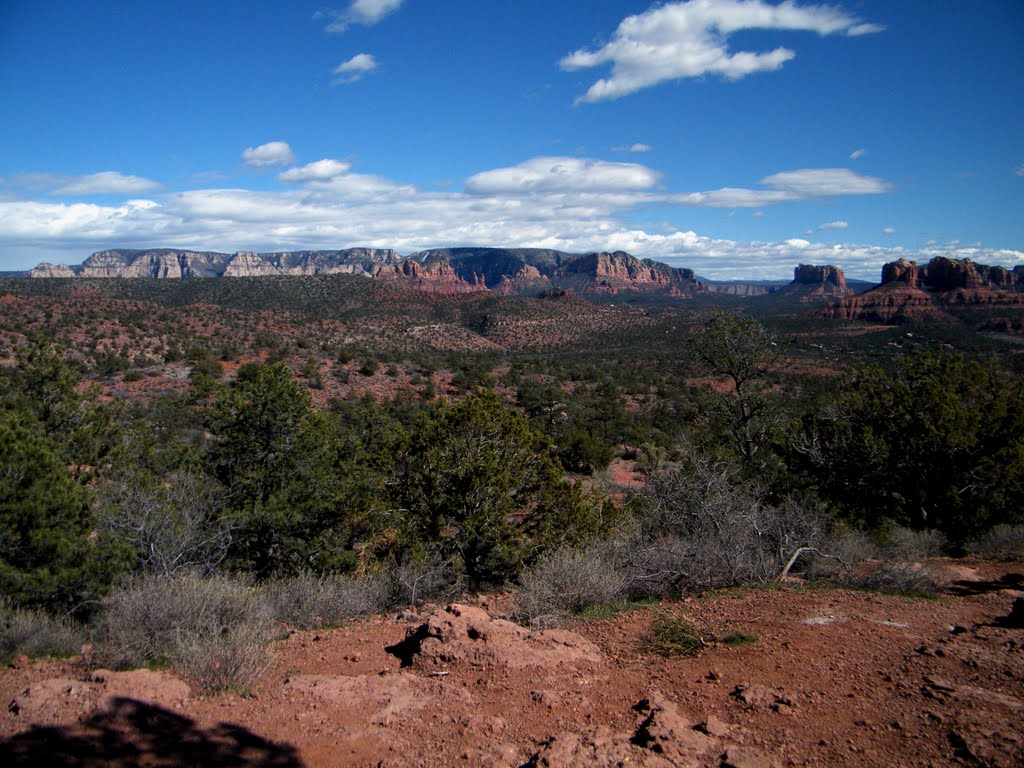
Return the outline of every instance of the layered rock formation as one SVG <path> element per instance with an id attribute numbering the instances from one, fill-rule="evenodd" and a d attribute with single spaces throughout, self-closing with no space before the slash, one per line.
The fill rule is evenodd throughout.
<path id="1" fill-rule="evenodd" d="M 800 264 L 794 270 L 794 280 L 776 293 L 781 297 L 789 297 L 802 302 L 824 301 L 849 296 L 855 293 L 847 286 L 844 271 L 833 265 L 810 265 Z"/>
<path id="2" fill-rule="evenodd" d="M 882 284 L 855 297 L 842 299 L 821 311 L 825 316 L 843 319 L 893 322 L 960 317 L 989 326 L 994 324 L 1014 328 L 1015 320 L 1024 309 L 1024 267 L 1018 266 L 1011 270 L 1002 267 L 977 264 L 968 259 L 959 260 L 936 256 L 926 266 L 902 259 L 884 265 L 882 269 Z"/>
<path id="3" fill-rule="evenodd" d="M 428 265 L 442 262 L 450 264 L 463 280 L 503 294 L 536 294 L 545 290 L 563 288 L 582 294 L 614 295 L 620 292 L 642 293 L 681 297 L 708 292 L 696 278 L 692 270 L 675 268 L 649 259 L 640 260 L 625 252 L 594 252 L 581 255 L 545 249 L 454 248 L 430 250 L 414 254 L 409 258 Z"/>
<path id="4" fill-rule="evenodd" d="M 351 273 L 372 276 L 384 265 L 396 263 L 402 259 L 397 252 L 389 249 L 354 248 L 345 250 L 266 253 L 240 252 L 233 254 L 172 249 L 113 249 L 94 253 L 79 266 L 41 264 L 30 272 L 30 277 L 157 278 L 184 279 L 206 277 L 245 277 L 279 275 L 301 275 L 335 273 Z"/>
<path id="5" fill-rule="evenodd" d="M 30 273 L 32 277 L 90 277 L 97 278 L 136 277 L 185 279 L 203 277 L 247 277 L 351 273 L 431 291 L 449 293 L 488 290 L 507 295 L 535 295 L 551 289 L 566 289 L 582 295 L 614 295 L 621 292 L 683 297 L 708 292 L 691 270 L 675 268 L 649 259 L 640 260 L 625 252 L 574 254 L 545 249 L 461 248 L 426 250 L 404 259 L 391 249 L 356 248 L 334 251 L 299 251 L 272 253 L 238 252 L 234 254 L 167 249 L 135 250 L 119 249 L 96 252 L 81 265 L 70 267 L 41 264 Z"/>
<path id="6" fill-rule="evenodd" d="M 407 259 L 400 262 L 383 266 L 374 274 L 374 279 L 387 282 L 395 282 L 406 286 L 437 293 L 463 293 L 481 290 L 486 290 L 481 276 L 473 276 L 471 281 L 465 280 L 457 274 L 453 266 L 442 261 L 429 264 L 421 264 L 411 259 Z"/>

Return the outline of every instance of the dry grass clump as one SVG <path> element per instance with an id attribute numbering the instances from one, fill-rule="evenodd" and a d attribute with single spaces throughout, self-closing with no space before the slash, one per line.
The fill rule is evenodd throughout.
<path id="1" fill-rule="evenodd" d="M 699 628 L 692 622 L 682 617 L 663 614 L 655 617 L 648 632 L 643 641 L 644 650 L 664 656 L 693 656 L 698 654 L 708 643 Z"/>
<path id="2" fill-rule="evenodd" d="M 81 626 L 68 619 L 56 617 L 39 610 L 17 608 L 10 605 L 6 598 L 0 597 L 0 663 L 6 663 L 16 656 L 22 654 L 32 657 L 48 656 L 65 657 L 78 653 L 85 639 L 85 634 Z"/>
<path id="3" fill-rule="evenodd" d="M 113 592 L 107 599 L 96 622 L 96 654 L 100 661 L 115 667 L 156 666 L 167 665 L 180 670 L 203 692 L 212 692 L 225 689 L 245 689 L 266 665 L 270 620 L 259 592 L 246 580 L 220 575 L 201 577 L 193 572 L 170 579 L 156 576 L 138 577 Z"/>
<path id="4" fill-rule="evenodd" d="M 320 628 L 337 626 L 352 618 L 380 612 L 387 609 L 389 585 L 383 576 L 372 576 L 356 578 L 343 575 L 304 573 L 272 582 L 264 588 L 272 618 L 295 628 Z"/>
<path id="5" fill-rule="evenodd" d="M 1006 562 L 1024 561 L 1024 525 L 1018 525 L 1000 524 L 995 526 L 980 538 L 967 546 L 968 553 L 982 558 Z"/>
<path id="6" fill-rule="evenodd" d="M 572 614 L 577 614 L 588 609 L 622 602 L 626 598 L 631 579 L 616 556 L 614 545 L 609 541 L 595 543 L 584 549 L 563 549 L 552 552 L 522 574 L 516 596 L 513 612 L 520 620 L 535 626 L 549 625 Z"/>

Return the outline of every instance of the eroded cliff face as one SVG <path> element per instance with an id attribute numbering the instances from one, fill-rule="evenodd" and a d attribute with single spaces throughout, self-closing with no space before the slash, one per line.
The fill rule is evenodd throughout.
<path id="1" fill-rule="evenodd" d="M 88 278 L 166 278 L 177 279 L 214 276 L 221 274 L 227 261 L 227 254 L 167 249 L 149 250 L 109 250 L 96 253 L 90 256 L 77 271 L 78 276 Z"/>
<path id="2" fill-rule="evenodd" d="M 116 278 L 133 277 L 180 279 L 203 277 L 260 277 L 282 275 L 355 274 L 435 292 L 448 293 L 488 290 L 503 294 L 535 295 L 545 290 L 563 288 L 584 295 L 613 295 L 623 291 L 682 297 L 708 292 L 691 270 L 675 268 L 649 259 L 640 260 L 625 252 L 597 252 L 581 255 L 543 249 L 463 248 L 427 250 L 404 259 L 392 249 L 353 248 L 339 251 L 292 251 L 272 253 L 241 251 L 232 254 L 171 249 L 134 250 L 118 249 L 96 252 L 79 267 L 41 265 L 31 272 L 34 277 L 71 277 Z"/>
<path id="3" fill-rule="evenodd" d="M 436 293 L 453 294 L 487 290 L 482 277 L 478 276 L 471 281 L 465 280 L 458 275 L 452 265 L 445 262 L 436 262 L 425 265 L 411 259 L 407 259 L 398 263 L 384 266 L 375 274 L 374 279 L 385 282 L 399 283 L 405 286 Z"/>
<path id="4" fill-rule="evenodd" d="M 879 286 L 860 295 L 843 299 L 825 308 L 822 314 L 840 319 L 891 322 L 951 318 L 955 315 L 962 315 L 987 325 L 994 323 L 1014 327 L 1013 317 L 1024 311 L 1024 269 L 1016 267 L 1013 271 L 1002 267 L 977 264 L 968 259 L 959 260 L 936 256 L 926 266 L 902 259 L 883 265 L 882 282 Z"/>
<path id="5" fill-rule="evenodd" d="M 792 282 L 780 290 L 779 294 L 794 297 L 803 302 L 823 301 L 852 295 L 853 291 L 847 287 L 845 276 L 842 270 L 833 265 L 812 265 L 800 264 L 794 270 L 794 278 Z"/>
<path id="6" fill-rule="evenodd" d="M 29 278 L 71 278 L 76 277 L 76 273 L 72 268 L 62 264 L 58 265 L 51 264 L 47 262 L 43 262 L 32 269 L 29 273 Z"/>
<path id="7" fill-rule="evenodd" d="M 333 273 L 351 273 L 373 276 L 381 266 L 398 262 L 401 257 L 391 249 L 354 248 L 334 251 L 296 251 L 273 253 L 237 252 L 233 254 L 172 249 L 113 249 L 93 253 L 79 268 L 41 264 L 30 273 L 31 277 L 150 278 L 167 279 L 184 279 L 206 277 L 249 277 L 279 275 L 307 275 Z"/>
<path id="8" fill-rule="evenodd" d="M 837 295 L 844 295 L 848 293 L 845 276 L 841 269 L 833 265 L 818 266 L 800 264 L 794 270 L 794 283 L 821 288 L 825 291 Z"/>
<path id="9" fill-rule="evenodd" d="M 617 293 L 621 291 L 660 292 L 679 297 L 708 292 L 698 280 L 692 270 L 675 268 L 649 259 L 639 260 L 625 252 L 617 251 L 612 253 L 602 252 L 588 253 L 565 265 L 557 276 L 578 292 Z"/>
<path id="10" fill-rule="evenodd" d="M 538 268 L 532 265 L 524 265 L 512 275 L 502 277 L 498 285 L 493 288 L 494 292 L 503 295 L 511 295 L 544 292 L 550 288 L 551 282 L 547 276 L 541 274 Z"/>

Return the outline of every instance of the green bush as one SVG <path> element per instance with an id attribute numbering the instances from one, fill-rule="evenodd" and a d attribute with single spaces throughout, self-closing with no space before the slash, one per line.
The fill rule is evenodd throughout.
<path id="1" fill-rule="evenodd" d="M 601 506 L 566 481 L 546 441 L 523 416 L 505 405 L 496 394 L 484 391 L 451 405 L 442 403 L 431 415 L 422 418 L 401 459 L 402 473 L 395 487 L 395 502 L 404 512 L 413 540 L 459 563 L 473 588 L 514 578 L 528 561 L 554 541 L 570 543 L 595 533 L 601 526 Z"/>

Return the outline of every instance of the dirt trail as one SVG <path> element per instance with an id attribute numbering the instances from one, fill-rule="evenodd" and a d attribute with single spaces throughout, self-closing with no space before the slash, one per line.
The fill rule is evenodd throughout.
<path id="1" fill-rule="evenodd" d="M 413 620 L 377 617 L 331 631 L 296 633 L 275 645 L 275 661 L 247 698 L 228 693 L 202 699 L 165 672 L 116 673 L 84 668 L 80 661 L 43 661 L 0 670 L 0 696 L 9 707 L 0 716 L 0 764 L 40 764 L 47 758 L 70 765 L 442 766 L 783 766 L 1024 765 L 1024 630 L 1004 620 L 1024 590 L 1022 567 L 945 561 L 949 584 L 940 599 L 920 600 L 843 590 L 736 590 L 649 607 L 560 631 L 535 633 L 494 618 L 478 606 L 453 607 Z M 698 657 L 668 659 L 642 652 L 642 639 L 659 612 L 685 616 L 716 634 L 735 629 L 755 633 L 757 641 L 738 647 L 712 646 Z"/>

